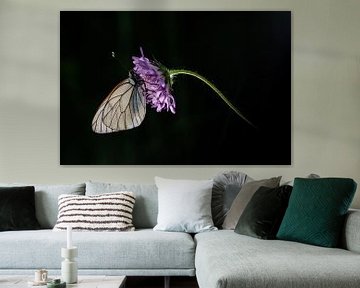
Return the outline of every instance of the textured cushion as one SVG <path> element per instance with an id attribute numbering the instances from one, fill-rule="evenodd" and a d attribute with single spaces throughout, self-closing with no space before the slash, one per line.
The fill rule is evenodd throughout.
<path id="1" fill-rule="evenodd" d="M 294 187 L 289 201 L 289 205 L 277 235 L 278 239 L 294 241 L 315 245 L 327 247 L 334 247 L 338 246 L 341 232 L 346 214 L 354 196 L 356 188 L 356 184 L 352 179 L 344 178 L 326 178 L 312 179 L 296 178 L 294 182 Z"/>
<path id="2" fill-rule="evenodd" d="M 234 230 L 237 223 L 239 219 L 245 208 L 256 191 L 262 186 L 272 188 L 278 187 L 281 179 L 281 176 L 277 177 L 273 177 L 273 178 L 254 181 L 249 182 L 243 185 L 240 191 L 234 200 L 229 211 L 228 212 L 224 220 L 223 229 L 227 229 Z"/>
<path id="3" fill-rule="evenodd" d="M 360 279 L 359 269 L 360 265 L 360 254 L 341 249 L 319 247 L 295 242 L 275 240 L 268 241 L 234 233 L 230 230 L 221 230 L 208 233 L 202 233 L 195 235 L 196 247 L 195 263 L 197 280 L 200 287 L 209 288 L 274 288 L 352 288 L 359 287 Z"/>
<path id="4" fill-rule="evenodd" d="M 260 187 L 253 196 L 240 217 L 235 229 L 236 233 L 263 239 L 274 239 L 277 233 L 287 207 L 290 195 L 292 190 L 292 186 L 285 185 L 280 187 L 274 188 Z"/>
<path id="5" fill-rule="evenodd" d="M 59 196 L 59 213 L 57 223 L 54 228 L 55 231 L 64 230 L 70 225 L 74 231 L 133 231 L 134 227 L 132 221 L 132 213 L 135 201 L 135 198 L 132 192 L 120 192 L 116 193 L 108 193 L 100 195 L 86 196 L 63 195 Z"/>
<path id="6" fill-rule="evenodd" d="M 78 247 L 78 256 L 76 260 L 78 264 L 78 269 L 86 273 L 105 275 L 113 275 L 114 271 L 119 275 L 139 274 L 164 273 L 172 269 L 174 274 L 179 270 L 194 270 L 195 245 L 191 236 L 185 233 L 155 231 L 151 229 L 128 232 L 81 232 L 73 231 L 72 236 L 73 244 Z M 23 275 L 26 268 L 29 273 L 44 266 L 49 270 L 58 269 L 51 275 L 59 275 L 62 261 L 61 254 L 61 248 L 66 246 L 66 231 L 42 230 L 32 231 L 2 232 L 0 239 L 0 269 L 18 269 L 19 273 Z M 108 269 L 107 274 L 98 271 Z"/>
<path id="7" fill-rule="evenodd" d="M 157 188 L 155 184 L 129 184 L 113 183 L 91 182 L 86 182 L 86 195 L 96 195 L 106 193 L 121 191 L 130 191 L 134 193 L 136 200 L 133 212 L 133 223 L 136 229 L 143 228 L 152 228 L 156 225 L 157 221 L 158 207 L 158 195 Z"/>
<path id="8" fill-rule="evenodd" d="M 226 215 L 230 208 L 234 199 L 235 199 L 243 184 L 252 180 L 251 178 L 244 173 L 236 171 L 229 171 L 223 172 L 215 176 L 214 181 L 212 192 L 212 215 L 215 227 L 221 228 Z"/>
<path id="9" fill-rule="evenodd" d="M 26 186 L 24 187 L 0 187 L 0 231 L 19 230 L 24 230 L 39 229 L 40 227 L 35 214 L 34 186 Z"/>
<path id="10" fill-rule="evenodd" d="M 186 232 L 193 233 L 216 230 L 216 227 L 214 227 L 211 215 L 211 203 L 213 180 L 177 180 L 155 177 L 155 182 L 158 188 L 159 214 L 158 212 L 157 224 L 153 230 L 171 231 Z"/>
<path id="11" fill-rule="evenodd" d="M 13 184 L 5 183 L 1 183 L 0 186 L 35 186 L 35 200 L 36 216 L 42 228 L 48 229 L 53 228 L 56 223 L 58 214 L 58 197 L 62 194 L 85 195 L 85 183 L 77 184 L 69 184 L 49 185 L 27 184 L 18 184 L 20 183 Z"/>

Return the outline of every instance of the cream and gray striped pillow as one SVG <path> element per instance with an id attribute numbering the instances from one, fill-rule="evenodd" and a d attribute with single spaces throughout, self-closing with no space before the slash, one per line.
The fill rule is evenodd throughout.
<path id="1" fill-rule="evenodd" d="M 132 215 L 135 199 L 133 192 L 123 191 L 124 192 L 104 193 L 106 194 L 87 196 L 70 195 L 64 194 L 59 196 L 58 201 L 58 218 L 54 230 L 57 231 L 66 230 L 68 225 L 72 226 L 73 231 L 131 231 L 135 230 L 132 221 Z"/>

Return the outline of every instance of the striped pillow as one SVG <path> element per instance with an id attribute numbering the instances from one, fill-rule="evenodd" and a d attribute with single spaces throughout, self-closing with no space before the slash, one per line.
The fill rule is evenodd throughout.
<path id="1" fill-rule="evenodd" d="M 53 230 L 57 231 L 66 230 L 68 225 L 72 226 L 73 231 L 131 231 L 135 230 L 132 221 L 132 213 L 135 202 L 135 197 L 133 193 L 125 191 L 123 192 L 107 193 L 99 195 L 83 196 L 63 194 L 58 197 L 58 217 L 57 222 Z"/>

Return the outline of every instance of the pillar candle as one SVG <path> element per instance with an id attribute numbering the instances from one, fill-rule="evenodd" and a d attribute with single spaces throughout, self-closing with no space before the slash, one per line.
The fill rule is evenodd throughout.
<path id="1" fill-rule="evenodd" d="M 67 226 L 67 246 L 68 250 L 70 248 L 72 248 L 72 226 L 68 225 L 70 226 Z"/>

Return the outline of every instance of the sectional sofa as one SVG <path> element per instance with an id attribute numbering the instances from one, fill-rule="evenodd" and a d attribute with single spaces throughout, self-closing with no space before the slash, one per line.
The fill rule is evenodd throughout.
<path id="1" fill-rule="evenodd" d="M 49 275 L 59 275 L 62 258 L 60 254 L 61 247 L 66 247 L 66 232 L 52 231 L 57 219 L 58 196 L 62 194 L 87 195 L 120 191 L 133 191 L 136 197 L 136 201 L 133 213 L 133 223 L 137 230 L 125 232 L 73 232 L 73 244 L 78 247 L 78 261 L 79 274 L 95 274 L 141 276 L 165 276 L 165 286 L 169 286 L 169 276 L 196 276 L 200 288 L 265 287 L 296 287 L 360 287 L 360 211 L 354 210 L 349 211 L 344 224 L 342 246 L 338 248 L 327 248 L 287 241 L 275 240 L 264 240 L 238 234 L 231 230 L 220 230 L 195 234 L 180 232 L 153 231 L 153 227 L 157 224 L 158 202 L 158 193 L 156 185 L 106 183 L 88 182 L 83 184 L 67 185 L 35 185 L 35 196 L 36 216 L 41 226 L 39 230 L 8 231 L 0 232 L 0 275 L 13 274 L 32 274 L 36 269 L 45 268 L 49 270 Z M 15 184 L 0 184 L 0 186 L 12 186 Z"/>

